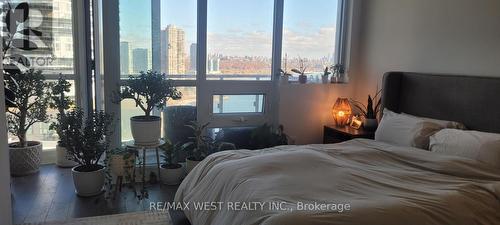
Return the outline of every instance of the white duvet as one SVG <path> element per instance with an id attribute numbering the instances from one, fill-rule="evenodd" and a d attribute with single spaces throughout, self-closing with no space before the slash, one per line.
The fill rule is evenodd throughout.
<path id="1" fill-rule="evenodd" d="M 211 155 L 197 166 L 181 184 L 175 198 L 176 203 L 184 202 L 188 206 L 183 210 L 192 225 L 248 225 L 252 224 L 277 225 L 368 224 L 394 225 L 405 224 L 451 224 L 455 225 L 492 224 L 500 224 L 500 170 L 463 158 L 442 155 L 418 149 L 397 147 L 372 140 L 357 139 L 339 144 L 292 146 L 286 146 L 254 151 L 247 150 L 225 151 Z M 194 204 L 203 204 L 212 206 L 201 209 Z"/>

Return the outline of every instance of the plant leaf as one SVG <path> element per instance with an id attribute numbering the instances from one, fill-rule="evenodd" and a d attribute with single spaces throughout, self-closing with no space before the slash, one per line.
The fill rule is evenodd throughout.
<path id="1" fill-rule="evenodd" d="M 16 39 L 12 40 L 12 45 L 17 48 L 24 50 L 29 50 L 27 51 L 33 50 L 38 48 L 36 44 L 34 42 L 24 39 Z"/>

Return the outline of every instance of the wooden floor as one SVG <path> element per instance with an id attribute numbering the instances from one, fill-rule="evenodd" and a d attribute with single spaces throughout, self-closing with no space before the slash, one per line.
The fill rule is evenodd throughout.
<path id="1" fill-rule="evenodd" d="M 14 224 L 63 220 L 70 218 L 74 218 L 105 215 L 129 212 L 141 211 L 145 211 L 149 210 L 150 202 L 159 202 L 172 201 L 178 186 L 168 186 L 156 184 L 148 187 L 149 194 L 149 198 L 141 202 L 136 199 L 131 189 L 124 187 L 121 193 L 118 193 L 115 199 L 105 200 L 103 195 L 87 198 L 79 197 L 75 194 L 73 182 L 71 175 L 71 169 L 66 169 L 60 168 L 54 165 L 46 165 L 41 167 L 40 172 L 33 175 L 21 177 L 12 177 L 13 216 Z"/>

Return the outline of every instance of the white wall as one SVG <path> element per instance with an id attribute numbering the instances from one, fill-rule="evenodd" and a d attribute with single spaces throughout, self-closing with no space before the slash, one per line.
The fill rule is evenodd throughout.
<path id="1" fill-rule="evenodd" d="M 360 37 L 359 41 L 360 53 L 356 60 L 359 74 L 352 74 L 351 79 L 357 98 L 364 98 L 367 93 L 374 92 L 376 85 L 380 82 L 384 72 L 393 70 L 423 72 L 476 75 L 491 76 L 500 76 L 500 1 L 496 0 L 369 0 L 362 1 L 360 25 Z"/>
<path id="2" fill-rule="evenodd" d="M 297 144 L 322 143 L 323 133 L 323 125 L 333 123 L 333 119 L 331 113 L 331 109 L 337 97 L 347 97 L 351 95 L 348 84 L 291 84 L 280 86 L 280 92 L 279 119 L 280 124 L 284 125 L 285 133 L 289 135 L 293 141 Z"/>
<path id="3" fill-rule="evenodd" d="M 2 65 L 0 64 L 0 224 L 5 225 L 12 225 L 11 201 L 10 180 L 10 172 L 9 151 L 7 145 L 6 120 L 5 113 L 4 89 L 3 78 Z M 0 62 L 2 61 L 2 55 L 0 55 Z"/>

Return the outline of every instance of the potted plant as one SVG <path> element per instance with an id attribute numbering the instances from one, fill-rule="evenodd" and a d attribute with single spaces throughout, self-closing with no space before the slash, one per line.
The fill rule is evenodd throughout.
<path id="1" fill-rule="evenodd" d="M 299 57 L 299 68 L 297 69 L 295 68 L 291 70 L 293 72 L 299 74 L 299 83 L 303 84 L 307 83 L 307 75 L 306 77 L 305 72 L 307 67 L 304 65 L 304 61 L 303 59 Z"/>
<path id="2" fill-rule="evenodd" d="M 195 121 L 191 121 L 187 126 L 193 130 L 193 136 L 189 137 L 192 141 L 187 142 L 181 146 L 181 150 L 187 151 L 188 155 L 186 159 L 186 169 L 188 173 L 200 162 L 207 156 L 212 152 L 222 150 L 235 149 L 234 144 L 227 142 L 221 142 L 213 139 L 212 137 L 205 135 L 209 123 L 201 125 Z"/>
<path id="3" fill-rule="evenodd" d="M 78 108 L 67 112 L 61 123 L 62 130 L 65 134 L 61 140 L 71 157 L 70 158 L 79 164 L 72 169 L 72 174 L 76 192 L 79 196 L 93 196 L 101 193 L 105 182 L 105 167 L 99 164 L 102 154 L 108 150 L 109 143 L 106 137 L 110 134 L 110 126 L 112 121 L 112 117 L 102 111 L 94 111 L 85 116 L 82 109 Z"/>
<path id="4" fill-rule="evenodd" d="M 77 165 L 74 161 L 70 160 L 70 156 L 67 151 L 62 142 L 61 139 L 65 134 L 61 126 L 62 125 L 60 121 L 64 120 L 66 112 L 74 102 L 65 94 L 70 91 L 71 83 L 66 80 L 64 76 L 60 75 L 58 79 L 54 84 L 50 85 L 51 90 L 51 94 L 49 107 L 53 109 L 57 110 L 56 120 L 50 125 L 49 129 L 55 131 L 59 138 L 56 148 L 56 165 L 63 167 L 73 167 Z"/>
<path id="5" fill-rule="evenodd" d="M 163 152 L 162 156 L 165 162 L 160 166 L 161 180 L 162 183 L 168 185 L 175 185 L 179 184 L 184 174 L 184 170 L 181 164 L 178 163 L 178 153 L 181 146 L 178 144 L 172 144 L 169 140 L 165 140 L 164 144 L 159 147 Z"/>
<path id="6" fill-rule="evenodd" d="M 127 181 L 131 179 L 131 175 L 133 172 L 135 162 L 137 155 L 137 151 L 133 149 L 129 148 L 116 148 L 111 150 L 106 153 L 106 157 L 108 157 L 108 166 L 111 171 L 113 175 L 125 177 Z"/>
<path id="7" fill-rule="evenodd" d="M 264 124 L 260 126 L 255 128 L 252 132 L 250 136 L 250 143 L 253 149 L 260 149 L 272 147 L 282 145 L 288 145 L 288 136 L 284 132 L 284 128 L 282 124 L 276 129 L 271 126 L 272 125 Z"/>
<path id="8" fill-rule="evenodd" d="M 379 90 L 375 95 L 373 98 L 369 94 L 367 104 L 366 106 L 362 103 L 358 101 L 351 99 L 351 105 L 358 109 L 364 118 L 363 122 L 363 126 L 366 130 L 370 131 L 373 131 L 377 129 L 378 125 L 378 120 L 377 118 L 380 112 L 381 106 L 381 100 L 380 96 L 381 90 Z"/>
<path id="9" fill-rule="evenodd" d="M 121 90 L 119 94 L 120 100 L 127 99 L 132 99 L 140 109 L 144 111 L 144 115 L 131 117 L 131 132 L 136 144 L 145 145 L 153 145 L 159 143 L 161 132 L 161 117 L 151 115 L 154 108 L 161 109 L 165 107 L 168 100 L 172 99 L 176 100 L 181 98 L 182 94 L 172 85 L 171 80 L 167 79 L 165 75 L 158 72 L 151 71 L 141 72 L 139 76 L 130 76 L 125 85 Z"/>
<path id="10" fill-rule="evenodd" d="M 342 83 L 346 82 L 344 78 L 345 75 L 343 74 L 345 73 L 344 66 L 341 64 L 336 64 L 332 66 L 331 69 L 333 72 L 332 76 L 331 77 L 331 83 Z"/>
<path id="11" fill-rule="evenodd" d="M 289 77 L 292 76 L 290 73 L 286 72 L 286 70 L 280 69 L 280 84 L 285 85 L 289 83 Z"/>
<path id="12" fill-rule="evenodd" d="M 329 83 L 329 75 L 332 73 L 330 72 L 328 67 L 325 67 L 324 74 L 323 72 L 322 79 L 322 83 L 325 84 Z"/>
<path id="13" fill-rule="evenodd" d="M 9 143 L 10 156 L 11 174 L 15 176 L 20 176 L 34 173 L 39 170 L 40 160 L 40 155 L 43 147 L 41 142 L 37 141 L 31 141 L 27 140 L 26 134 L 32 125 L 39 122 L 47 122 L 49 118 L 47 112 L 49 95 L 48 86 L 45 82 L 45 78 L 40 71 L 29 70 L 26 72 L 17 74 L 15 81 L 10 79 L 6 81 L 7 87 L 13 91 L 16 97 L 14 101 L 17 108 L 7 108 L 8 131 L 19 138 L 19 142 Z"/>

